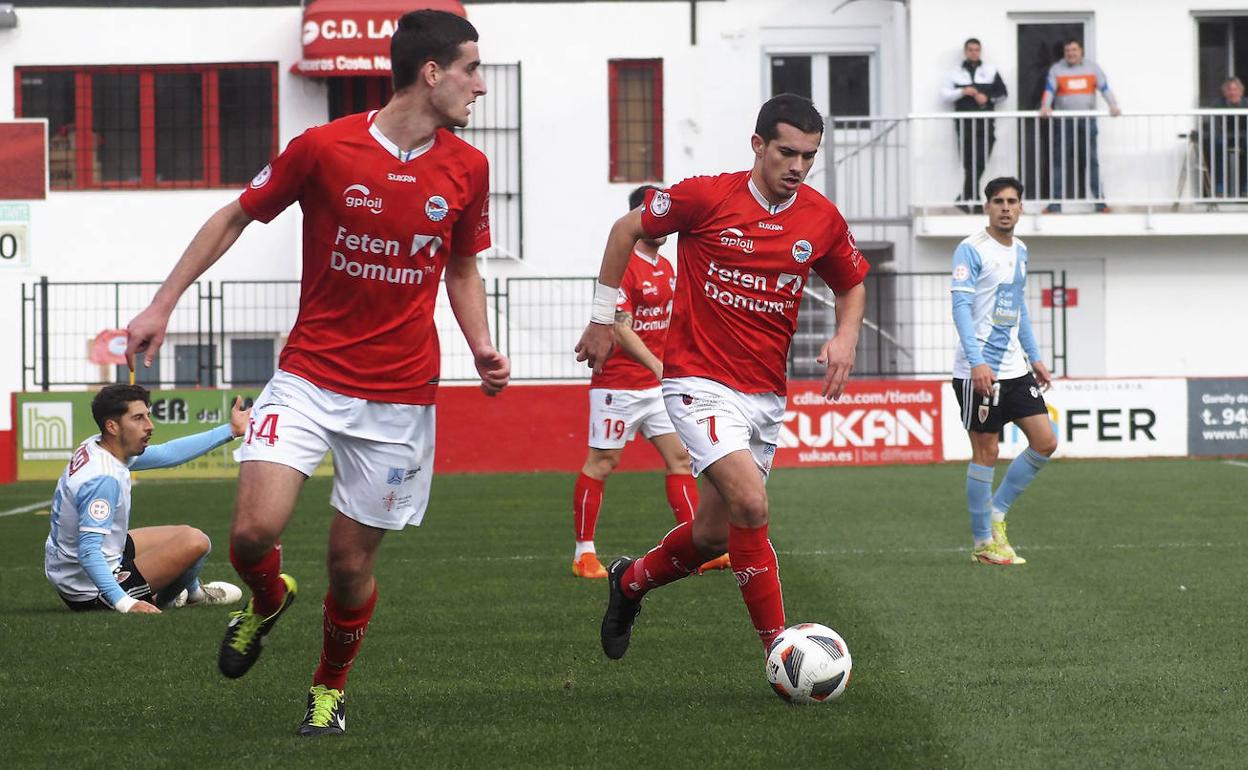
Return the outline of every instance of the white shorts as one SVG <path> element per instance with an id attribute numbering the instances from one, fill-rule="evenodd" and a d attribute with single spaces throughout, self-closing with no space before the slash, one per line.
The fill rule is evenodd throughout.
<path id="1" fill-rule="evenodd" d="M 774 393 L 742 393 L 713 380 L 699 377 L 664 378 L 662 389 L 667 410 L 680 438 L 692 457 L 693 474 L 698 477 L 707 467 L 730 453 L 740 450 L 749 450 L 765 482 L 770 472 L 785 411 L 785 398 Z"/>
<path id="2" fill-rule="evenodd" d="M 659 435 L 674 433 L 675 429 L 664 405 L 661 387 L 639 390 L 617 390 L 601 388 L 589 389 L 590 418 L 588 446 L 597 449 L 621 449 L 633 439 L 639 428 L 644 438 L 649 439 Z"/>
<path id="3" fill-rule="evenodd" d="M 427 506 L 434 462 L 435 406 L 377 402 L 335 393 L 295 375 L 278 370 L 253 405 L 248 433 L 234 457 L 238 462 L 263 461 L 283 464 L 310 476 L 328 450 L 333 452 L 334 476 L 331 505 L 346 516 L 368 526 L 394 530 L 421 523 Z"/>

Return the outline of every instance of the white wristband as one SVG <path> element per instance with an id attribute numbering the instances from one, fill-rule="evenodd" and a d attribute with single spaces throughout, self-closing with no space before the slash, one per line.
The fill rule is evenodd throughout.
<path id="1" fill-rule="evenodd" d="M 619 293 L 618 288 L 605 285 L 600 282 L 596 282 L 591 314 L 591 323 L 610 325 L 614 324 L 615 315 Z"/>
<path id="2" fill-rule="evenodd" d="M 137 600 L 127 594 L 124 596 L 114 604 L 114 609 L 122 614 L 127 613 L 137 604 Z"/>

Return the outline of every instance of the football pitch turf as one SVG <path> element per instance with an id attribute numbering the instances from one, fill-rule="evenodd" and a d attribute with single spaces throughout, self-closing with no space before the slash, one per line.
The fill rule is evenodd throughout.
<path id="1" fill-rule="evenodd" d="M 314 741 L 295 737 L 319 648 L 329 481 L 311 479 L 283 541 L 286 569 L 299 580 L 299 599 L 277 625 L 257 666 L 240 681 L 220 677 L 214 661 L 228 612 L 218 607 L 175 610 L 156 617 L 68 613 L 41 574 L 47 508 L 2 516 L 0 619 L 5 662 L 0 667 L 4 767 L 230 767 L 793 767 L 1243 767 L 1248 735 L 1248 623 L 1246 616 L 1248 464 L 1211 460 L 1054 461 L 1011 513 L 1010 538 L 1030 563 L 1011 569 L 971 563 L 962 465 L 775 471 L 768 486 L 789 622 L 812 620 L 832 626 L 846 638 L 854 659 L 853 681 L 839 702 L 807 708 L 787 707 L 766 685 L 763 657 L 731 574 L 695 576 L 648 596 L 626 658 L 607 661 L 597 641 L 606 585 L 571 576 L 571 474 L 438 476 L 424 526 L 387 537 L 379 559 L 380 602 L 348 686 L 348 735 Z M 236 580 L 226 558 L 233 482 L 143 482 L 135 486 L 133 526 L 186 522 L 208 531 L 216 545 L 204 578 Z M 618 474 L 609 481 L 597 538 L 601 557 L 639 553 L 659 539 L 671 522 L 659 474 Z M 0 513 L 48 500 L 51 483 L 0 486 Z"/>

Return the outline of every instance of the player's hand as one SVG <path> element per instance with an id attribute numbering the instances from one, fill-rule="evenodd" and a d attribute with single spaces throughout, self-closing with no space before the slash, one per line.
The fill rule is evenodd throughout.
<path id="1" fill-rule="evenodd" d="M 230 423 L 233 437 L 242 437 L 246 432 L 250 419 L 251 407 L 244 409 L 242 396 L 236 396 L 232 408 L 230 418 Z"/>
<path id="2" fill-rule="evenodd" d="M 491 397 L 501 392 L 509 384 L 510 374 L 510 363 L 507 357 L 492 347 L 487 347 L 474 354 L 474 362 L 481 379 L 481 388 L 484 394 Z"/>
<path id="3" fill-rule="evenodd" d="M 977 91 L 974 95 L 975 100 L 978 105 L 984 105 L 988 101 L 988 97 L 984 94 Z"/>
<path id="4" fill-rule="evenodd" d="M 614 345 L 613 325 L 590 322 L 587 326 L 575 349 L 578 362 L 585 361 L 595 374 L 600 374 L 603 366 L 609 356 Z"/>
<path id="5" fill-rule="evenodd" d="M 1048 118 L 1052 116 L 1053 110 L 1051 106 L 1042 106 L 1039 111 L 1039 116 L 1042 118 Z"/>
<path id="6" fill-rule="evenodd" d="M 143 367 L 150 367 L 164 341 L 170 313 L 158 308 L 154 305 L 150 305 L 132 320 L 127 327 L 128 340 L 127 338 L 126 359 L 131 372 L 137 369 L 137 355 L 143 353 Z"/>
<path id="7" fill-rule="evenodd" d="M 1052 377 L 1051 373 L 1043 362 L 1037 361 L 1032 364 L 1033 374 L 1042 391 L 1048 392 L 1052 384 Z"/>
<path id="8" fill-rule="evenodd" d="M 823 382 L 822 395 L 825 399 L 836 400 L 842 395 L 846 382 L 853 368 L 856 356 L 856 340 L 846 340 L 836 335 L 824 345 L 816 362 L 826 365 L 827 369 Z"/>
<path id="9" fill-rule="evenodd" d="M 140 614 L 161 614 L 161 610 L 154 605 L 146 601 L 138 600 L 127 612 L 127 614 L 139 613 Z"/>
<path id="10" fill-rule="evenodd" d="M 974 96 L 979 93 L 977 89 L 970 85 L 962 87 L 961 92 L 963 96 Z"/>
<path id="11" fill-rule="evenodd" d="M 1119 107 L 1115 106 L 1110 108 L 1110 115 L 1114 117 L 1120 116 L 1122 111 Z"/>
<path id="12" fill-rule="evenodd" d="M 974 392 L 982 396 L 986 396 L 990 395 L 992 390 L 994 379 L 991 368 L 986 364 L 981 364 L 974 367 L 971 372 L 971 378 Z"/>

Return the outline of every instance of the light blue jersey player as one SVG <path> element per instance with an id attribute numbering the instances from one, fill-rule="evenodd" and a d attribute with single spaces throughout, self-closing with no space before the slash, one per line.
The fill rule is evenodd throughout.
<path id="1" fill-rule="evenodd" d="M 236 399 L 229 424 L 160 445 L 147 446 L 154 428 L 149 415 L 150 398 L 147 389 L 133 385 L 111 385 L 101 390 L 92 401 L 93 416 L 101 432 L 80 444 L 58 482 L 52 504 L 50 533 L 45 544 L 45 574 L 64 602 L 73 610 L 114 609 L 120 612 L 159 613 L 158 607 L 173 604 L 226 604 L 241 600 L 241 590 L 227 582 L 200 584 L 198 576 L 211 548 L 209 538 L 200 530 L 183 525 L 129 529 L 131 509 L 131 471 L 176 466 L 241 436 L 251 411 L 242 409 L 241 399 Z"/>
<path id="2" fill-rule="evenodd" d="M 972 460 L 968 469 L 966 487 L 973 539 L 972 559 L 983 564 L 1016 565 L 1025 563 L 1008 542 L 1005 519 L 1011 505 L 1048 461 L 1057 445 L 1041 391 L 1051 386 L 1051 374 L 1043 361 L 1028 316 L 1025 295 L 1028 250 L 1012 233 L 1022 212 L 1023 185 L 1016 179 L 1004 177 L 991 180 L 985 189 L 989 226 L 963 240 L 954 252 L 952 270 L 952 314 L 959 339 L 953 371 L 953 384 L 972 447 Z M 999 448 L 999 435 L 1006 422 L 1015 422 L 1027 437 L 1030 446 L 1011 462 L 1003 481 L 994 494 L 992 487 Z"/>

